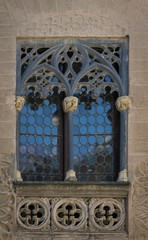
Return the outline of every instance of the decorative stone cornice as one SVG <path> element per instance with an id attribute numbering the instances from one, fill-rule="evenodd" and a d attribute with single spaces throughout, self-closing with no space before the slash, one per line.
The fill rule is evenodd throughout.
<path id="1" fill-rule="evenodd" d="M 131 100 L 129 96 L 121 96 L 123 97 L 119 97 L 116 102 L 117 103 L 115 103 L 117 110 L 121 112 L 122 111 L 124 111 L 128 110 L 131 106 Z"/>
<path id="2" fill-rule="evenodd" d="M 63 101 L 63 108 L 64 112 L 68 112 L 72 111 L 72 112 L 76 111 L 78 104 L 78 98 L 76 97 L 71 96 L 69 97 L 65 97 Z"/>
<path id="3" fill-rule="evenodd" d="M 24 105 L 25 99 L 23 97 L 19 96 L 18 95 L 15 99 L 15 107 L 17 111 L 21 111 Z"/>
<path id="4" fill-rule="evenodd" d="M 128 180 L 127 174 L 127 170 L 125 169 L 119 172 L 118 182 L 119 181 L 127 182 Z"/>

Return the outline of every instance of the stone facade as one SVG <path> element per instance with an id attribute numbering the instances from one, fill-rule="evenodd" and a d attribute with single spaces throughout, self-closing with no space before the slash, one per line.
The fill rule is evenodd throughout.
<path id="1" fill-rule="evenodd" d="M 1 170 L 0 179 L 0 240 L 7 240 L 17 239 L 22 240 L 45 239 L 59 240 L 70 239 L 78 239 L 123 240 L 127 239 L 132 240 L 148 240 L 148 224 L 147 220 L 148 216 L 147 208 L 148 188 L 148 149 L 147 145 L 148 137 L 148 84 L 147 77 L 148 71 L 147 67 L 148 63 L 147 57 L 148 49 L 148 1 L 145 0 L 86 0 L 5 0 L 0 0 L 0 113 L 0 172 Z M 75 192 L 81 187 L 71 185 L 71 188 L 64 185 L 62 191 L 63 195 L 57 196 L 56 194 L 60 187 L 53 185 L 39 187 L 39 194 L 31 196 L 32 186 L 17 185 L 14 187 L 12 183 L 16 175 L 16 113 L 15 105 L 16 75 L 16 43 L 22 40 L 41 40 L 81 38 L 119 38 L 129 35 L 129 95 L 132 101 L 132 105 L 129 111 L 128 130 L 128 154 L 127 159 L 128 179 L 131 184 L 127 189 L 115 185 L 111 192 L 112 186 L 91 186 L 97 191 L 97 195 L 93 196 L 92 187 L 88 187 L 86 196 L 84 188 L 79 197 L 83 203 L 81 208 L 89 207 L 88 201 L 92 202 L 101 201 L 100 199 L 108 198 L 114 205 L 116 201 L 120 202 L 119 198 L 123 197 L 128 214 L 124 223 L 124 231 L 119 231 L 118 235 L 113 232 L 106 234 L 100 231 L 96 231 L 96 226 L 93 232 L 88 231 L 72 232 L 66 231 L 63 236 L 63 232 L 46 230 L 38 234 L 24 230 L 20 230 L 16 221 L 16 208 L 21 199 L 45 197 L 44 201 L 52 202 L 51 198 L 58 198 L 53 201 L 60 201 L 60 198 L 67 198 L 67 193 L 74 200 L 76 197 Z M 120 191 L 121 197 L 116 193 Z M 84 222 L 83 228 L 86 227 Z M 104 188 L 107 192 L 103 191 Z"/>

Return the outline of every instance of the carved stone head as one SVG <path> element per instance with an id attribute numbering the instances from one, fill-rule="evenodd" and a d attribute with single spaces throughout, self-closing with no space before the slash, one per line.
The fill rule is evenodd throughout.
<path id="1" fill-rule="evenodd" d="M 22 107 L 23 108 L 25 100 L 23 97 L 19 96 L 17 98 L 16 96 L 15 103 L 15 107 L 17 111 L 21 111 Z"/>
<path id="2" fill-rule="evenodd" d="M 69 96 L 71 97 L 66 97 L 63 101 L 63 108 L 64 112 L 68 112 L 72 111 L 72 112 L 76 111 L 78 104 L 78 98 L 77 97 Z"/>
<path id="3" fill-rule="evenodd" d="M 131 98 L 130 100 L 129 96 L 121 96 L 123 97 L 119 97 L 116 102 L 115 105 L 116 103 L 116 107 L 118 111 L 124 111 L 128 110 L 131 106 Z"/>

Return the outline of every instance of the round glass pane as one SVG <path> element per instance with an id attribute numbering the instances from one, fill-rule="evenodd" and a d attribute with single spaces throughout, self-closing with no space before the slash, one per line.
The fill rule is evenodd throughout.
<path id="1" fill-rule="evenodd" d="M 35 137 L 33 136 L 29 136 L 28 138 L 28 142 L 31 144 L 33 144 L 35 141 Z"/>

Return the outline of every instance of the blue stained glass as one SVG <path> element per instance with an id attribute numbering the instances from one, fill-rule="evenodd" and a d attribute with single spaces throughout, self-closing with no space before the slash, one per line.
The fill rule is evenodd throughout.
<path id="1" fill-rule="evenodd" d="M 37 136 L 36 138 L 36 142 L 39 146 L 40 145 L 43 143 L 43 138 L 41 136 Z"/>
<path id="2" fill-rule="evenodd" d="M 27 128 L 25 126 L 21 126 L 20 131 L 21 133 L 25 134 L 27 132 Z"/>
<path id="3" fill-rule="evenodd" d="M 44 100 L 44 103 L 47 107 L 49 104 L 49 100 Z"/>
<path id="4" fill-rule="evenodd" d="M 28 113 L 32 115 L 35 113 L 33 112 L 35 111 L 31 110 L 30 106 L 28 109 Z"/>
<path id="5" fill-rule="evenodd" d="M 43 148 L 41 146 L 37 146 L 36 149 L 36 153 L 40 155 L 41 154 L 43 153 Z"/>
<path id="6" fill-rule="evenodd" d="M 88 119 L 88 120 L 90 124 L 94 124 L 95 122 L 95 117 L 94 116 L 90 116 Z"/>
<path id="7" fill-rule="evenodd" d="M 29 124 L 34 124 L 35 120 L 36 119 L 32 116 L 31 115 L 28 119 Z"/>
<path id="8" fill-rule="evenodd" d="M 74 125 L 78 124 L 79 120 L 79 119 L 76 115 L 75 117 L 74 115 L 73 120 Z"/>
<path id="9" fill-rule="evenodd" d="M 84 104 L 85 103 L 81 103 L 80 110 L 81 114 L 83 114 L 83 115 L 87 113 L 87 110 Z"/>
<path id="10" fill-rule="evenodd" d="M 28 133 L 30 134 L 34 134 L 35 132 L 35 128 L 33 126 L 29 126 L 28 129 Z"/>
<path id="11" fill-rule="evenodd" d="M 36 128 L 36 133 L 40 135 L 43 133 L 43 128 L 39 126 Z"/>
<path id="12" fill-rule="evenodd" d="M 90 136 L 89 138 L 89 142 L 90 144 L 94 144 L 96 142 L 96 138 L 94 136 Z"/>
<path id="13" fill-rule="evenodd" d="M 28 152 L 31 154 L 34 154 L 35 153 L 35 149 L 34 146 L 30 145 L 28 148 Z"/>
<path id="14" fill-rule="evenodd" d="M 24 145 L 21 145 L 20 150 L 21 153 L 24 154 L 26 153 L 27 149 L 28 148 Z"/>
<path id="15" fill-rule="evenodd" d="M 27 139 L 26 136 L 22 135 L 20 137 L 20 142 L 23 144 L 25 144 Z"/>
<path id="16" fill-rule="evenodd" d="M 107 82 L 111 82 L 111 78 L 109 76 L 105 76 L 106 83 Z"/>
<path id="17" fill-rule="evenodd" d="M 75 126 L 74 125 L 73 130 L 74 134 L 79 134 L 79 127 Z"/>
<path id="18" fill-rule="evenodd" d="M 94 134 L 95 134 L 96 130 L 97 129 L 93 126 L 90 126 L 88 129 L 89 133 Z"/>
<path id="19" fill-rule="evenodd" d="M 57 135 L 58 133 L 57 127 L 53 127 L 52 129 L 52 133 L 53 135 Z"/>
<path id="20" fill-rule="evenodd" d="M 50 116 L 48 115 L 51 114 L 51 110 L 50 107 L 45 107 L 44 109 L 44 113 L 46 116 Z"/>
<path id="21" fill-rule="evenodd" d="M 76 146 L 74 146 L 74 154 L 78 154 L 79 152 L 79 148 Z"/>
<path id="22" fill-rule="evenodd" d="M 103 136 L 99 136 L 97 140 L 97 141 L 99 144 L 103 144 L 104 142 L 104 137 Z"/>
<path id="23" fill-rule="evenodd" d="M 45 125 L 47 125 L 47 126 L 51 124 L 51 119 L 48 117 L 47 116 L 44 120 Z"/>
<path id="24" fill-rule="evenodd" d="M 80 150 L 81 154 L 86 154 L 87 150 L 88 149 L 84 146 L 80 147 Z"/>
<path id="25" fill-rule="evenodd" d="M 25 116 L 21 116 L 20 118 L 20 122 L 23 124 L 25 124 L 27 122 L 27 118 Z"/>
<path id="26" fill-rule="evenodd" d="M 100 105 L 103 101 L 103 98 L 99 97 L 97 100 L 97 101 Z"/>
<path id="27" fill-rule="evenodd" d="M 79 141 L 79 137 L 75 136 L 73 137 L 74 145 L 77 145 Z"/>
<path id="28" fill-rule="evenodd" d="M 97 112 L 100 114 L 101 114 L 105 111 L 104 110 L 103 106 L 98 106 L 97 108 Z"/>
<path id="29" fill-rule="evenodd" d="M 81 124 L 86 124 L 87 122 L 87 118 L 84 116 L 83 115 L 80 119 Z"/>
<path id="30" fill-rule="evenodd" d="M 86 134 L 87 132 L 87 128 L 85 126 L 81 126 L 83 127 L 80 127 L 80 133 L 82 134 Z"/>
<path id="31" fill-rule="evenodd" d="M 57 147 L 53 147 L 52 149 L 52 153 L 55 155 L 57 155 Z"/>
<path id="32" fill-rule="evenodd" d="M 44 137 L 44 142 L 47 146 L 48 145 L 51 143 L 51 138 L 49 137 Z"/>
<path id="33" fill-rule="evenodd" d="M 100 125 L 101 124 L 104 122 L 104 117 L 100 116 L 97 117 L 97 121 Z"/>
<path id="34" fill-rule="evenodd" d="M 84 146 L 87 142 L 87 137 L 86 136 L 82 136 L 81 138 L 80 136 L 80 141 Z"/>
<path id="35" fill-rule="evenodd" d="M 105 129 L 105 131 L 107 134 L 111 134 L 112 130 L 112 127 L 111 126 L 107 126 Z"/>
<path id="36" fill-rule="evenodd" d="M 43 118 L 39 116 L 36 118 L 36 122 L 39 126 L 40 125 L 43 123 Z"/>
<path id="37" fill-rule="evenodd" d="M 105 117 L 105 121 L 107 124 L 111 124 L 111 122 L 107 116 Z"/>
<path id="38" fill-rule="evenodd" d="M 51 147 L 46 147 L 44 148 L 44 152 L 47 156 L 48 155 L 51 153 Z"/>
<path id="39" fill-rule="evenodd" d="M 33 136 L 29 136 L 28 138 L 28 142 L 31 144 L 33 144 L 35 141 L 35 137 Z"/>
<path id="40" fill-rule="evenodd" d="M 111 105 L 107 105 L 105 108 L 105 112 L 107 113 L 111 108 Z"/>
<path id="41" fill-rule="evenodd" d="M 57 145 L 58 142 L 57 139 L 58 141 L 57 137 L 53 137 L 52 139 L 52 143 L 53 145 Z"/>
<path id="42" fill-rule="evenodd" d="M 21 111 L 21 114 L 26 114 L 27 113 L 27 109 L 25 105 L 24 105 Z"/>
<path id="43" fill-rule="evenodd" d="M 95 114 L 96 110 L 96 108 L 92 105 L 90 110 L 89 111 L 90 114 Z"/>
<path id="44" fill-rule="evenodd" d="M 37 111 L 35 112 L 39 115 L 42 115 L 43 111 L 42 107 L 39 106 Z"/>
<path id="45" fill-rule="evenodd" d="M 47 127 L 45 127 L 44 130 L 45 135 L 50 135 L 51 133 L 51 128 Z"/>
<path id="46" fill-rule="evenodd" d="M 104 131 L 104 127 L 102 126 L 98 126 L 97 128 L 97 132 L 100 134 L 102 134 Z"/>

